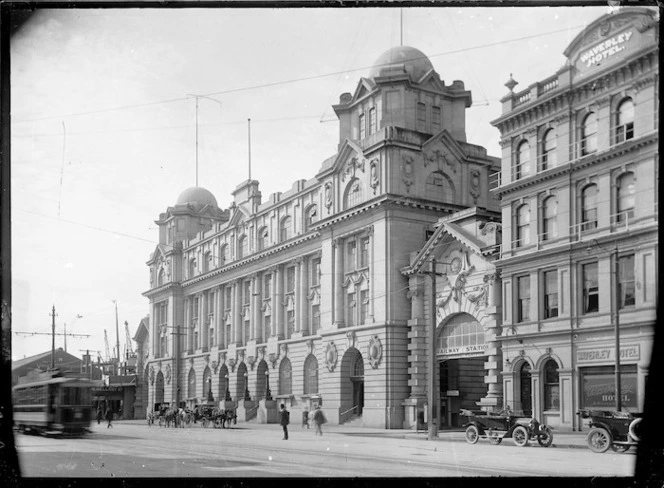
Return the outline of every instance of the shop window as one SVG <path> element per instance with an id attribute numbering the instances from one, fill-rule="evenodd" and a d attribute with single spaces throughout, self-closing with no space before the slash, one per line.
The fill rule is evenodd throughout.
<path id="1" fill-rule="evenodd" d="M 579 368 L 581 388 L 581 408 L 590 409 L 613 410 L 615 406 L 615 366 L 602 366 Z M 620 365 L 621 394 L 621 404 L 623 408 L 635 412 L 637 408 L 638 385 L 637 378 L 637 365 Z"/>
<path id="2" fill-rule="evenodd" d="M 517 322 L 524 322 L 530 320 L 529 311 L 530 313 L 530 277 L 528 276 L 517 277 Z"/>
<path id="3" fill-rule="evenodd" d="M 598 266 L 596 262 L 594 263 L 590 263 L 582 265 L 583 293 L 583 301 L 582 305 L 584 314 L 598 312 L 599 308 L 598 274 Z"/>
<path id="4" fill-rule="evenodd" d="M 541 170 L 543 171 L 556 166 L 557 160 L 556 150 L 557 148 L 556 133 L 554 129 L 548 129 L 545 133 L 542 139 L 541 156 Z"/>
<path id="5" fill-rule="evenodd" d="M 581 130 L 581 155 L 584 156 L 592 153 L 597 150 L 597 118 L 595 113 L 591 112 L 583 119 Z"/>
<path id="6" fill-rule="evenodd" d="M 594 229 L 598 227 L 597 206 L 598 188 L 596 184 L 589 184 L 582 190 L 581 201 L 581 213 L 582 231 L 586 231 Z"/>
<path id="7" fill-rule="evenodd" d="M 619 307 L 621 309 L 626 307 L 635 305 L 635 288 L 636 284 L 635 279 L 635 256 L 633 255 L 622 256 L 619 258 L 618 273 L 618 285 Z"/>
<path id="8" fill-rule="evenodd" d="M 543 273 L 544 291 L 544 318 L 546 319 L 556 317 L 558 316 L 558 279 L 557 270 L 551 270 Z"/>
<path id="9" fill-rule="evenodd" d="M 544 366 L 544 410 L 560 410 L 560 390 L 558 365 L 554 360 L 549 359 Z"/>
<path id="10" fill-rule="evenodd" d="M 626 222 L 634 217 L 635 199 L 635 180 L 633 172 L 627 172 L 619 177 L 616 182 L 616 222 Z"/>
<path id="11" fill-rule="evenodd" d="M 634 136 L 634 105 L 631 98 L 625 98 L 618 106 L 616 113 L 616 121 L 615 138 L 617 144 L 633 138 Z"/>

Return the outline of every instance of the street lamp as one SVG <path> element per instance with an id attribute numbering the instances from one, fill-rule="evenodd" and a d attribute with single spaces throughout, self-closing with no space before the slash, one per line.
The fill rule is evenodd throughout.
<path id="1" fill-rule="evenodd" d="M 225 376 L 226 383 L 225 400 L 226 401 L 232 401 L 229 388 L 229 376 L 227 373 Z"/>
<path id="2" fill-rule="evenodd" d="M 244 400 L 246 401 L 250 401 L 251 399 L 248 387 L 248 374 L 246 373 L 244 373 L 245 383 L 245 387 Z"/>
<path id="3" fill-rule="evenodd" d="M 270 372 L 269 374 L 269 369 L 266 369 L 265 373 L 266 379 L 266 392 L 265 399 L 268 400 L 272 400 L 271 391 L 270 392 L 269 382 L 269 378 Z"/>

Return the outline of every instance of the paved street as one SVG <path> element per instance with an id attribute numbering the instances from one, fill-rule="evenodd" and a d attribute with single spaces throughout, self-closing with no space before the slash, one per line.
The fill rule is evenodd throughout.
<path id="1" fill-rule="evenodd" d="M 327 425 L 322 437 L 315 436 L 313 429 L 303 431 L 297 423 L 290 426 L 290 440 L 284 442 L 279 425 L 238 424 L 231 429 L 204 429 L 199 424 L 183 429 L 151 427 L 140 421 L 117 421 L 111 430 L 104 424 L 94 424 L 92 433 L 83 438 L 49 438 L 20 434 L 16 436 L 22 475 L 28 477 L 371 477 L 560 476 L 588 477 L 601 476 L 632 476 L 636 452 L 595 454 L 585 447 L 583 433 L 554 435 L 554 446 L 545 449 L 535 445 L 519 448 L 507 439 L 498 447 L 481 440 L 475 445 L 466 444 L 462 432 L 444 432 L 437 440 L 427 441 L 425 433 Z"/>

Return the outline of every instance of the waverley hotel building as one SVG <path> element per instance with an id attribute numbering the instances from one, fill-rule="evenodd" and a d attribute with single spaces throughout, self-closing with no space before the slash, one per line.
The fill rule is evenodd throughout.
<path id="1" fill-rule="evenodd" d="M 159 243 L 148 260 L 150 319 L 142 321 L 136 336 L 143 358 L 143 401 L 151 408 L 163 403 L 212 404 L 237 409 L 238 421 L 276 422 L 279 402 L 294 410 L 321 403 L 331 423 L 360 422 L 368 427 L 421 428 L 431 393 L 433 414 L 439 426 L 459 426 L 461 408 L 492 410 L 508 405 L 560 428 L 577 428 L 576 408 L 610 404 L 615 319 L 619 318 L 626 407 L 638 409 L 642 403 L 655 315 L 657 254 L 658 102 L 658 26 L 650 9 L 623 9 L 588 26 L 565 51 L 569 62 L 551 77 L 516 93 L 511 79 L 501 117 L 494 122 L 503 149 L 502 160 L 466 140 L 465 111 L 473 101 L 461 80 L 446 85 L 423 52 L 402 45 L 384 52 L 352 93 L 343 93 L 334 109 L 339 119 L 338 153 L 312 167 L 312 178 L 295 181 L 289 190 L 263 198 L 257 180 L 247 180 L 237 185 L 230 208 L 221 209 L 208 189 L 188 188 L 158 217 Z"/>

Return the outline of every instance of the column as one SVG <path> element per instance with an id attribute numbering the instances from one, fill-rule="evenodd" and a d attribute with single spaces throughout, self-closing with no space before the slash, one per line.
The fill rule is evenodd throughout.
<path id="1" fill-rule="evenodd" d="M 253 289 L 252 302 L 253 320 L 252 329 L 253 331 L 252 338 L 260 343 L 264 341 L 262 331 L 262 312 L 261 308 L 262 302 L 262 277 L 257 274 L 253 276 Z"/>
<path id="2" fill-rule="evenodd" d="M 301 293 L 300 292 L 302 281 L 301 272 L 304 267 L 303 264 L 303 259 L 300 257 L 295 260 L 295 264 L 294 291 L 293 297 L 295 301 L 294 308 L 295 320 L 293 333 L 301 332 L 302 320 L 300 310 L 300 306 L 301 302 L 300 297 Z"/>
<path id="3" fill-rule="evenodd" d="M 310 328 L 309 326 L 308 303 L 308 292 L 309 286 L 308 281 L 309 269 L 311 262 L 311 258 L 307 259 L 303 258 L 300 263 L 300 275 L 298 293 L 298 301 L 297 303 L 299 307 L 298 322 L 298 331 L 306 335 L 308 334 Z"/>
<path id="4" fill-rule="evenodd" d="M 281 264 L 276 271 L 276 283 L 274 283 L 276 294 L 273 304 L 273 313 L 276 312 L 277 332 L 278 338 L 282 340 L 285 336 L 284 325 L 284 308 L 283 304 L 284 298 L 284 285 L 283 280 L 284 269 Z"/>
<path id="5" fill-rule="evenodd" d="M 342 284 L 343 284 L 344 272 L 343 266 L 344 262 L 343 255 L 343 240 L 338 238 L 333 242 L 334 258 L 334 280 L 333 284 L 335 301 L 334 306 L 334 319 L 333 323 L 343 327 L 344 321 L 344 290 Z"/>
<path id="6" fill-rule="evenodd" d="M 232 314 L 233 320 L 234 338 L 234 342 L 238 345 L 242 343 L 242 296 L 241 281 L 237 279 L 233 284 L 234 301 L 233 306 Z"/>

